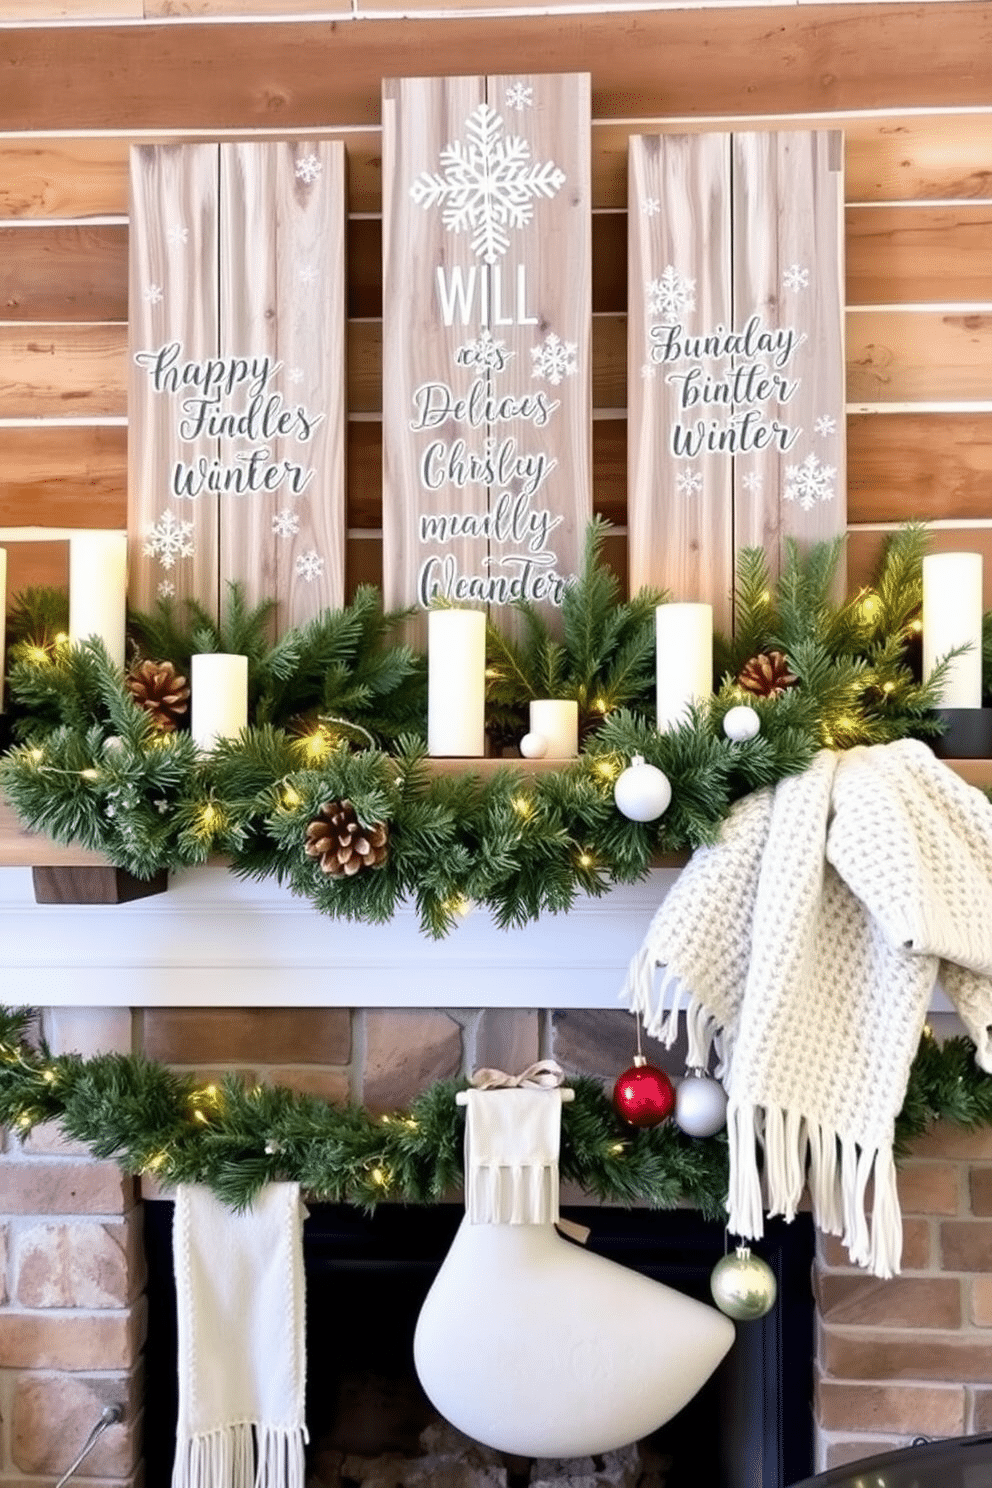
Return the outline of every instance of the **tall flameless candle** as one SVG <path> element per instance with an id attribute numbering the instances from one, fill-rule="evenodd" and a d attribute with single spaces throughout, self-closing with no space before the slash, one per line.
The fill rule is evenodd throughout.
<path id="1" fill-rule="evenodd" d="M 201 750 L 211 750 L 220 738 L 234 738 L 247 724 L 247 697 L 248 665 L 246 656 L 223 653 L 200 653 L 191 657 L 191 731 L 194 741 Z"/>
<path id="2" fill-rule="evenodd" d="M 69 544 L 69 632 L 71 642 L 79 643 L 94 635 L 102 641 L 112 662 L 119 667 L 124 666 L 127 577 L 127 534 L 115 531 L 91 531 L 73 534 Z"/>
<path id="3" fill-rule="evenodd" d="M 578 755 L 578 704 L 573 700 L 539 699 L 529 702 L 529 724 L 531 733 L 541 736 L 547 745 L 544 758 L 572 758 Z"/>
<path id="4" fill-rule="evenodd" d="M 712 691 L 713 649 L 713 606 L 701 603 L 670 603 L 656 608 L 656 677 L 657 727 L 663 732 L 676 727 L 687 720 L 690 705 L 709 696 Z"/>
<path id="5" fill-rule="evenodd" d="M 922 564 L 923 602 L 922 631 L 924 680 L 928 680 L 939 659 L 958 646 L 971 644 L 968 651 L 950 661 L 941 698 L 941 705 L 946 708 L 980 708 L 982 700 L 982 609 L 983 567 L 981 554 L 969 552 L 928 554 Z"/>
<path id="6" fill-rule="evenodd" d="M 486 616 L 483 610 L 439 609 L 428 612 L 428 751 L 431 756 L 480 757 L 485 754 L 485 674 Z"/>

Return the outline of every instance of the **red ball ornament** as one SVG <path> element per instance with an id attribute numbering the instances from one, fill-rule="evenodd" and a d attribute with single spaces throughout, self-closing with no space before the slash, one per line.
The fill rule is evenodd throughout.
<path id="1" fill-rule="evenodd" d="M 673 1083 L 665 1072 L 648 1064 L 644 1055 L 636 1055 L 632 1066 L 619 1075 L 613 1090 L 613 1102 L 618 1115 L 627 1123 L 636 1127 L 651 1127 L 667 1119 L 675 1109 L 676 1095 Z"/>

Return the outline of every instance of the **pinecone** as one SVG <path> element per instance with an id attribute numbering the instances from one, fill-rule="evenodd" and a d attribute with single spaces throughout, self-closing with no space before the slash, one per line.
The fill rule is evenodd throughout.
<path id="1" fill-rule="evenodd" d="M 382 867 L 388 856 L 388 826 L 382 822 L 367 828 L 359 823 L 352 803 L 347 800 L 329 800 L 320 805 L 318 817 L 310 822 L 306 830 L 305 852 L 308 856 L 319 859 L 322 871 L 333 876 L 353 876 L 364 869 Z"/>
<path id="2" fill-rule="evenodd" d="M 749 659 L 742 668 L 737 679 L 738 684 L 752 695 L 774 697 L 798 682 L 798 678 L 790 672 L 787 659 L 783 653 L 776 649 L 766 653 L 762 652 Z"/>
<path id="3" fill-rule="evenodd" d="M 179 673 L 171 662 L 146 660 L 131 669 L 126 679 L 126 685 L 137 703 L 149 713 L 157 727 L 164 731 L 173 731 L 188 712 L 190 691 L 186 678 Z"/>

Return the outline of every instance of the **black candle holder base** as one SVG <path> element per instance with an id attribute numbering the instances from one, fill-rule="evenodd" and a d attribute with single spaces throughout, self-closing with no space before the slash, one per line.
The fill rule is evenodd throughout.
<path id="1" fill-rule="evenodd" d="M 965 759 L 992 758 L 992 708 L 950 708 L 938 710 L 938 716 L 945 725 L 944 733 L 931 744 L 934 752 L 940 759 Z"/>

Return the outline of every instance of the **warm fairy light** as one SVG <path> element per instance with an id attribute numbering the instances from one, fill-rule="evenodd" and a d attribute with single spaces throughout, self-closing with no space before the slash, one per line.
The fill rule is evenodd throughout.
<path id="1" fill-rule="evenodd" d="M 472 912 L 475 907 L 475 901 L 462 894 L 455 894 L 444 900 L 442 906 L 446 912 L 459 918 L 467 918 Z"/>
<path id="2" fill-rule="evenodd" d="M 298 807 L 301 803 L 301 798 L 298 792 L 290 785 L 284 785 L 282 789 L 282 805 L 289 810 Z"/>
<path id="3" fill-rule="evenodd" d="M 587 851 L 583 851 L 578 855 L 577 860 L 578 865 L 584 869 L 592 868 L 595 864 L 595 858 Z"/>
<path id="4" fill-rule="evenodd" d="M 68 634 L 61 631 L 55 634 L 54 641 L 55 645 L 62 646 L 69 644 L 70 638 Z"/>
<path id="5" fill-rule="evenodd" d="M 169 1160 L 169 1156 L 167 1152 L 163 1150 L 156 1153 L 151 1156 L 145 1161 L 144 1166 L 145 1171 L 154 1172 L 159 1170 L 165 1166 Z"/>
<path id="6" fill-rule="evenodd" d="M 370 1170 L 370 1178 L 373 1184 L 378 1187 L 383 1188 L 387 1186 L 389 1182 L 389 1173 L 382 1167 L 378 1165 Z"/>
<path id="7" fill-rule="evenodd" d="M 24 1112 L 17 1118 L 16 1123 L 17 1126 L 22 1129 L 28 1129 L 32 1124 L 32 1118 L 28 1112 Z"/>
<path id="8" fill-rule="evenodd" d="M 42 750 L 36 747 L 28 751 L 28 758 L 31 763 L 38 764 L 44 759 L 44 754 Z"/>
<path id="9" fill-rule="evenodd" d="M 193 1119 L 203 1124 L 208 1124 L 209 1119 L 205 1112 L 198 1107 L 194 1107 L 192 1114 Z"/>
<path id="10" fill-rule="evenodd" d="M 919 619 L 915 619 L 910 624 L 909 628 L 914 634 L 918 634 L 922 632 L 922 621 Z"/>
<path id="11" fill-rule="evenodd" d="M 593 700 L 591 704 L 591 708 L 598 713 L 605 715 L 609 710 L 609 705 L 607 700 L 600 696 Z"/>
<path id="12" fill-rule="evenodd" d="M 533 814 L 534 808 L 532 800 L 527 796 L 520 794 L 516 794 L 511 799 L 511 804 L 515 812 L 525 820 L 530 818 Z"/>
<path id="13" fill-rule="evenodd" d="M 330 753 L 331 743 L 325 730 L 321 728 L 306 736 L 303 741 L 303 748 L 308 758 L 313 761 L 323 760 Z"/>
<path id="14" fill-rule="evenodd" d="M 49 1067 L 42 1071 L 42 1078 L 45 1083 L 52 1085 L 56 1083 L 57 1077 L 57 1072 L 53 1069 Z"/>
<path id="15" fill-rule="evenodd" d="M 618 1141 L 611 1144 L 609 1148 L 609 1153 L 612 1155 L 621 1155 L 625 1150 L 625 1143 Z"/>
<path id="16" fill-rule="evenodd" d="M 199 825 L 203 831 L 211 831 L 218 825 L 221 819 L 221 812 L 211 803 L 206 803 L 201 810 L 199 818 Z"/>
<path id="17" fill-rule="evenodd" d="M 613 781 L 616 777 L 618 773 L 618 767 L 615 761 L 603 759 L 597 761 L 595 767 L 596 773 L 606 780 Z"/>
<path id="18" fill-rule="evenodd" d="M 895 684 L 891 680 L 885 682 L 882 689 L 885 694 L 891 694 L 895 689 Z"/>
<path id="19" fill-rule="evenodd" d="M 870 591 L 865 591 L 859 599 L 859 611 L 862 622 L 868 624 L 873 624 L 880 618 L 882 606 L 880 600 L 877 595 Z"/>
<path id="20" fill-rule="evenodd" d="M 81 778 L 91 782 L 100 779 L 100 771 L 94 767 L 89 767 L 79 772 Z"/>
<path id="21" fill-rule="evenodd" d="M 43 647 L 37 646 L 31 646 L 26 649 L 25 655 L 26 659 L 36 665 L 46 664 L 49 660 L 49 654 Z"/>

